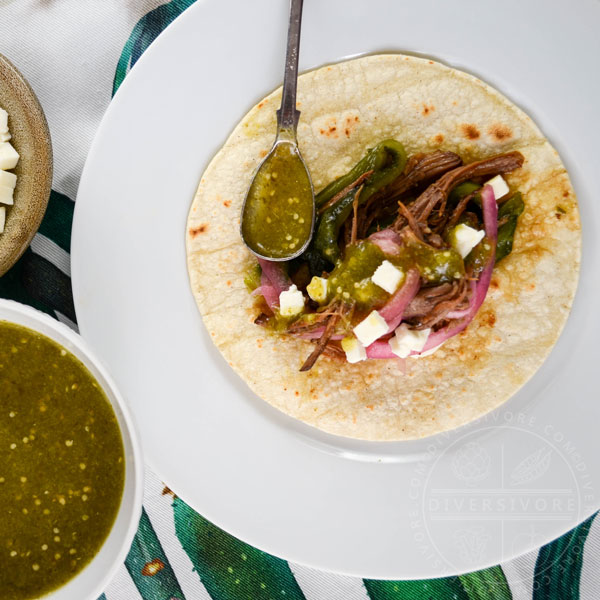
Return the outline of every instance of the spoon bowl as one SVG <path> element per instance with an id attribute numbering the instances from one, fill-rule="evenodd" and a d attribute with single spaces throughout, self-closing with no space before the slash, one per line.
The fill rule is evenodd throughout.
<path id="1" fill-rule="evenodd" d="M 296 133 L 300 113 L 296 108 L 296 93 L 301 20 L 303 0 L 291 0 L 285 67 L 281 106 L 277 112 L 277 134 L 272 149 L 259 166 L 248 189 L 242 208 L 240 231 L 243 242 L 254 255 L 267 260 L 278 261 L 291 260 L 304 252 L 310 243 L 313 235 L 315 218 L 315 198 L 310 174 L 298 148 Z"/>
<path id="2" fill-rule="evenodd" d="M 313 187 L 310 175 L 295 140 L 278 135 L 272 149 L 258 167 L 244 200 L 240 230 L 242 239 L 248 248 L 257 256 L 266 260 L 279 261 L 290 260 L 302 254 L 311 242 L 316 212 Z"/>

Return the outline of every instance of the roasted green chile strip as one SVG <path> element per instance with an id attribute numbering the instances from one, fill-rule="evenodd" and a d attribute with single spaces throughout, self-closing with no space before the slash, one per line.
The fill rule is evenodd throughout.
<path id="1" fill-rule="evenodd" d="M 498 221 L 509 219 L 498 228 L 498 235 L 496 251 L 496 264 L 511 253 L 513 245 L 515 231 L 517 226 L 518 218 L 524 210 L 524 203 L 521 192 L 517 192 L 507 200 L 499 207 L 498 214 Z"/>
<path id="2" fill-rule="evenodd" d="M 478 277 L 479 275 L 485 268 L 488 263 L 493 246 L 492 245 L 489 238 L 486 235 L 482 240 L 469 254 L 465 259 L 465 267 L 470 271 L 472 275 Z"/>
<path id="3" fill-rule="evenodd" d="M 461 199 L 470 194 L 480 189 L 482 186 L 471 181 L 466 181 L 452 189 L 449 196 L 449 203 L 452 205 L 458 204 Z M 481 202 L 478 197 L 476 203 L 481 207 Z"/>
<path id="4" fill-rule="evenodd" d="M 314 241 L 314 246 L 317 252 L 325 259 L 331 262 L 335 262 L 339 256 L 340 252 L 337 241 L 339 232 L 341 226 L 351 213 L 354 200 L 357 194 L 363 195 L 364 187 L 352 190 L 335 204 L 327 209 L 320 219 Z"/>
<path id="5" fill-rule="evenodd" d="M 316 195 L 315 201 L 318 209 L 324 205 L 337 194 L 357 180 L 362 175 L 367 172 L 372 170 L 377 171 L 384 167 L 389 158 L 388 148 L 401 152 L 404 157 L 404 161 L 406 161 L 406 157 L 403 145 L 394 140 L 385 140 L 373 148 L 368 150 L 365 156 L 346 174 L 340 177 L 328 185 Z"/>
<path id="6" fill-rule="evenodd" d="M 314 248 L 323 258 L 332 263 L 336 261 L 340 253 L 337 241 L 340 228 L 352 211 L 352 206 L 356 195 L 360 189 L 359 204 L 363 204 L 376 192 L 394 181 L 404 170 L 407 159 L 403 145 L 395 140 L 385 140 L 370 150 L 364 158 L 347 174 L 325 188 L 317 197 L 317 206 L 323 205 L 332 198 L 340 191 L 358 179 L 364 173 L 372 169 L 373 173 L 368 179 L 362 188 L 353 189 L 324 211 L 319 221 L 314 241 Z"/>

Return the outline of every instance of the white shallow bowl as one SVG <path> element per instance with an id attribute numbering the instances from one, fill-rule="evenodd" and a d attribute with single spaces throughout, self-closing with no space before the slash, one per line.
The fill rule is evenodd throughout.
<path id="1" fill-rule="evenodd" d="M 98 553 L 78 575 L 58 589 L 44 596 L 42 600 L 94 600 L 101 594 L 125 559 L 137 529 L 141 513 L 143 490 L 143 465 L 141 448 L 131 415 L 123 399 L 106 369 L 79 335 L 64 325 L 35 309 L 12 301 L 0 299 L 0 322 L 6 321 L 26 327 L 50 338 L 68 350 L 82 362 L 95 378 L 105 393 L 115 413 L 121 432 L 125 454 L 125 483 L 123 495 L 117 516 L 109 535 Z"/>

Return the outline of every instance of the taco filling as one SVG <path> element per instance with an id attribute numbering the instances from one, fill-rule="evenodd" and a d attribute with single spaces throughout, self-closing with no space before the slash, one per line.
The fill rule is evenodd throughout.
<path id="1" fill-rule="evenodd" d="M 246 276 L 246 284 L 262 310 L 254 322 L 273 331 L 311 341 L 316 345 L 300 369 L 309 371 L 323 352 L 354 363 L 374 359 L 402 359 L 430 354 L 450 338 L 462 332 L 474 318 L 486 297 L 494 266 L 511 252 L 518 219 L 525 206 L 521 192 L 510 188 L 502 176 L 522 168 L 524 158 L 517 150 L 466 164 L 453 152 L 436 151 L 408 157 L 401 142 L 387 139 L 374 147 L 345 175 L 330 183 L 315 197 L 318 215 L 313 241 L 302 256 L 286 263 L 260 260 Z"/>

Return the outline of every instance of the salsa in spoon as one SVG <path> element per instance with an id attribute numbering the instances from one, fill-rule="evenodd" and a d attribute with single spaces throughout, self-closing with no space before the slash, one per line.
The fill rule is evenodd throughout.
<path id="1" fill-rule="evenodd" d="M 300 113 L 296 108 L 297 75 L 301 20 L 303 0 L 291 0 L 286 59 L 281 106 L 277 112 L 277 134 L 272 149 L 260 165 L 247 192 L 242 209 L 241 224 L 241 237 L 246 246 L 257 256 L 274 261 L 290 260 L 301 254 L 309 244 L 313 233 L 315 214 L 314 192 L 310 175 L 298 148 L 296 134 Z"/>

